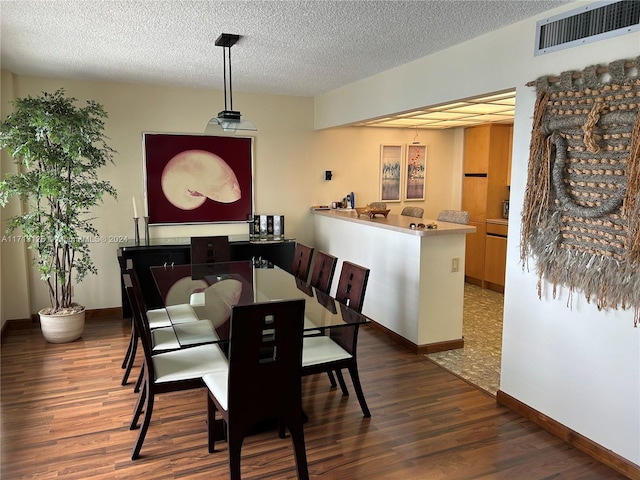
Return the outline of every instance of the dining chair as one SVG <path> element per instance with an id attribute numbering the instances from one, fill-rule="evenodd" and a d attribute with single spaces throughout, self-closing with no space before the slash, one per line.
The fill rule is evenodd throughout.
<path id="1" fill-rule="evenodd" d="M 227 262 L 231 261 L 230 246 L 228 236 L 204 236 L 200 237 L 191 237 L 191 264 L 200 264 L 222 262 Z"/>
<path id="2" fill-rule="evenodd" d="M 307 281 L 310 271 L 314 248 L 304 245 L 300 243 L 296 243 L 291 269 L 291 273 L 296 277 L 305 281 Z"/>
<path id="3" fill-rule="evenodd" d="M 404 207 L 402 211 L 401 210 L 401 215 L 414 217 L 418 218 L 422 218 L 424 213 L 424 209 L 421 207 L 415 207 L 407 206 L 409 207 Z"/>
<path id="4" fill-rule="evenodd" d="M 365 417 L 371 416 L 360 382 L 357 364 L 357 341 L 359 329 L 359 323 L 354 323 L 346 325 L 328 328 L 328 334 L 315 336 L 305 336 L 303 340 L 303 376 L 326 372 L 329 376 L 332 386 L 336 386 L 332 376 L 334 371 L 344 396 L 349 395 L 342 373 L 342 369 L 347 368 L 349 372 L 360 406 Z M 362 310 L 370 269 L 345 261 L 342 266 L 335 298 L 340 306 L 343 319 L 348 323 L 351 318 Z"/>
<path id="5" fill-rule="evenodd" d="M 132 314 L 139 332 L 145 358 L 143 365 L 143 381 L 135 407 L 130 427 L 131 431 L 137 427 L 140 416 L 144 410 L 144 416 L 131 456 L 132 461 L 138 458 L 151 420 L 156 395 L 164 393 L 199 388 L 203 387 L 202 376 L 209 373 L 227 369 L 227 362 L 225 357 L 217 344 L 208 344 L 156 354 L 154 354 L 151 346 L 149 325 L 143 305 L 141 291 L 135 281 L 135 277 L 129 272 L 122 275 L 127 296 L 132 306 Z"/>
<path id="6" fill-rule="evenodd" d="M 182 334 L 181 339 L 187 340 L 195 335 L 202 339 L 207 339 L 214 342 L 217 338 L 215 330 L 211 324 L 201 323 L 196 313 L 190 305 L 183 304 L 169 306 L 162 308 L 145 310 L 149 324 L 149 329 L 151 333 L 151 341 L 154 352 L 166 351 L 181 348 L 176 332 Z M 139 333 L 132 314 L 131 321 L 131 332 L 128 347 L 121 367 L 125 370 L 121 382 L 121 386 L 127 384 L 136 357 L 139 340 Z M 120 248 L 117 254 L 121 275 L 128 272 L 135 277 L 132 259 L 125 259 Z M 140 374 L 134 388 L 134 392 L 138 393 L 142 380 Z M 173 325 L 179 324 L 182 326 Z"/>
<path id="7" fill-rule="evenodd" d="M 266 420 L 278 420 L 280 428 L 279 436 L 284 439 L 284 426 L 289 430 L 293 442 L 298 479 L 309 479 L 304 437 L 303 423 L 301 375 L 302 339 L 305 303 L 301 299 L 232 306 L 228 361 L 229 368 L 204 375 L 203 380 L 208 389 L 208 444 L 210 453 L 215 452 L 216 424 L 216 412 L 220 413 L 226 427 L 226 438 L 228 446 L 230 480 L 241 479 L 241 449 L 244 438 L 253 427 Z"/>
<path id="8" fill-rule="evenodd" d="M 130 269 L 126 272 L 131 275 L 134 289 L 138 289 L 141 307 L 145 310 L 149 324 L 148 332 L 142 332 L 148 335 L 153 354 L 192 347 L 199 344 L 216 342 L 220 339 L 212 321 L 205 319 L 200 319 L 193 308 L 187 304 L 169 305 L 163 308 L 151 310 L 146 309 L 142 292 L 139 286 L 140 284 L 136 273 L 131 267 L 131 260 L 128 260 Z M 161 314 L 169 320 L 169 326 L 162 326 L 152 325 L 149 319 L 150 314 Z M 139 393 L 144 377 L 144 360 L 134 387 L 134 393 Z M 134 324 L 132 328 L 135 335 L 137 344 L 139 337 L 138 330 Z M 126 384 L 128 375 L 123 378 L 122 386 Z M 133 356 L 130 363 L 133 363 Z"/>
<path id="9" fill-rule="evenodd" d="M 310 285 L 328 295 L 330 290 L 337 263 L 337 257 L 328 254 L 322 251 L 317 251 L 315 257 L 311 277 Z"/>
<path id="10" fill-rule="evenodd" d="M 452 223 L 467 224 L 469 223 L 470 215 L 468 211 L 452 210 L 442 210 L 438 215 L 436 219 L 438 221 L 443 221 Z"/>
<path id="11" fill-rule="evenodd" d="M 126 385 L 132 368 L 134 363 L 138 345 L 138 335 L 135 327 L 135 323 L 132 314 L 131 319 L 130 336 L 128 346 L 122 363 L 121 368 L 125 370 L 121 381 L 121 385 Z M 126 260 L 124 256 L 121 248 L 117 248 L 117 257 L 120 269 L 121 277 L 127 270 Z"/>
<path id="12" fill-rule="evenodd" d="M 129 342 L 123 361 L 121 368 L 125 370 L 121 382 L 123 386 L 127 384 L 136 357 L 139 340 L 139 335 L 132 314 L 131 319 L 131 330 Z M 147 315 L 149 319 L 150 328 L 154 329 L 159 328 L 171 328 L 171 321 L 165 309 L 155 309 L 147 311 Z M 120 268 L 121 275 L 127 272 L 127 268 L 133 271 L 132 259 L 124 259 L 122 249 L 117 249 L 117 256 Z M 134 389 L 135 392 L 139 391 L 140 377 Z M 193 315 L 190 320 L 196 319 Z"/>

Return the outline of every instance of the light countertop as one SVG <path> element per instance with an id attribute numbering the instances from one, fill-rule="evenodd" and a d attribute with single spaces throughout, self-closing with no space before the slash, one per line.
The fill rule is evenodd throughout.
<path id="1" fill-rule="evenodd" d="M 434 219 L 424 218 L 417 218 L 389 213 L 386 218 L 381 215 L 377 215 L 373 218 L 363 215 L 358 216 L 356 210 L 342 209 L 332 210 L 312 210 L 313 214 L 361 224 L 368 226 L 391 230 L 412 235 L 423 236 L 461 234 L 474 233 L 477 229 L 472 226 L 460 224 L 438 221 Z M 410 228 L 410 223 L 421 224 L 436 224 L 438 228 Z"/>

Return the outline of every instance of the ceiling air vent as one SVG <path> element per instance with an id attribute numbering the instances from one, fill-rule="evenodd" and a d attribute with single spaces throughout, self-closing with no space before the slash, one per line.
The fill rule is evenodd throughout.
<path id="1" fill-rule="evenodd" d="M 536 27 L 536 44 L 535 55 L 540 55 L 615 36 L 640 30 L 640 0 L 626 0 L 624 1 L 614 1 L 598 2 L 539 21 Z"/>

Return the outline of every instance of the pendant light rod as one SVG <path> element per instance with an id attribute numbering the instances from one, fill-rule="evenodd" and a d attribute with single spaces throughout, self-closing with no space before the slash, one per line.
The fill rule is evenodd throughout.
<path id="1" fill-rule="evenodd" d="M 205 134 L 212 135 L 218 134 L 220 128 L 225 132 L 248 131 L 257 131 L 255 125 L 251 122 L 247 120 L 241 120 L 241 112 L 233 110 L 232 74 L 231 63 L 231 47 L 242 37 L 239 35 L 222 33 L 216 41 L 214 45 L 223 47 L 223 66 L 224 70 L 223 74 L 224 86 L 224 110 L 218 113 L 218 116 L 210 119 L 205 129 Z M 227 97 L 227 72 L 229 81 L 229 92 Z M 228 61 L 228 73 L 227 70 L 227 59 Z"/>
<path id="2" fill-rule="evenodd" d="M 232 82 L 232 77 L 231 56 L 231 49 L 229 46 L 227 49 L 228 58 L 229 70 L 229 94 L 230 106 L 230 110 L 233 110 L 233 103 Z M 226 108 L 226 98 L 225 100 L 225 110 Z"/>
<path id="3" fill-rule="evenodd" d="M 223 70 L 224 92 L 224 99 L 225 111 L 229 110 L 233 111 L 232 75 L 231 62 L 231 47 L 236 44 L 240 37 L 240 35 L 222 33 L 218 38 L 214 45 L 223 47 Z M 229 97 L 227 95 L 227 69 L 228 71 L 229 83 Z M 227 56 L 228 58 L 228 69 L 227 68 Z M 227 103 L 228 97 L 229 99 L 229 104 Z"/>
<path id="4" fill-rule="evenodd" d="M 226 48 L 223 48 L 223 79 L 224 101 L 224 110 L 227 110 L 227 77 L 226 56 Z"/>

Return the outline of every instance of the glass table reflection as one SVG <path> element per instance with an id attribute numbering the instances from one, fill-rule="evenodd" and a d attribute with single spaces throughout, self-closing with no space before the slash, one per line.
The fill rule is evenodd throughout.
<path id="1" fill-rule="evenodd" d="M 367 317 L 351 309 L 280 268 L 243 261 L 232 262 L 151 267 L 151 272 L 181 346 L 188 346 L 215 341 L 224 342 L 228 340 L 232 306 L 280 300 L 305 299 L 305 334 L 321 333 L 325 328 L 367 323 Z M 200 320 L 209 324 L 184 324 L 184 308 L 191 312 Z"/>

